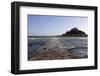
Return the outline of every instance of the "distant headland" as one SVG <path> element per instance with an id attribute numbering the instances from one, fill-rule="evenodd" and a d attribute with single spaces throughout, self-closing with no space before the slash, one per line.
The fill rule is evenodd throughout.
<path id="1" fill-rule="evenodd" d="M 78 29 L 78 28 L 75 27 L 65 33 L 60 36 L 67 36 L 67 37 L 71 36 L 72 38 L 72 36 L 77 37 L 87 37 L 88 35 L 84 32 L 83 31 Z"/>

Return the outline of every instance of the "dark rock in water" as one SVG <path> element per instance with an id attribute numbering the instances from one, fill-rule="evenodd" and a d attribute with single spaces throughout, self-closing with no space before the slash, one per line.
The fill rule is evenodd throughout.
<path id="1" fill-rule="evenodd" d="M 42 48 L 46 50 L 48 48 Z"/>
<path id="2" fill-rule="evenodd" d="M 61 36 L 69 36 L 82 37 L 87 37 L 88 35 L 84 32 L 80 30 L 77 29 L 79 28 L 73 28 L 69 31 L 68 31 Z"/>

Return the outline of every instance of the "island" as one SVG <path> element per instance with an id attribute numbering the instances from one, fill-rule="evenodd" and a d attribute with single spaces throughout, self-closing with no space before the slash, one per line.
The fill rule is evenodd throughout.
<path id="1" fill-rule="evenodd" d="M 71 37 L 69 36 L 74 37 L 87 37 L 88 35 L 84 32 L 83 31 L 78 29 L 78 28 L 75 27 L 65 33 L 60 36 L 64 36 Z"/>

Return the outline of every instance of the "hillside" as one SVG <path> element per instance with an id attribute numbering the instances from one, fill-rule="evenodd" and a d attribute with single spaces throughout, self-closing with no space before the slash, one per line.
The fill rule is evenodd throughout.
<path id="1" fill-rule="evenodd" d="M 82 37 L 87 37 L 88 35 L 84 32 L 82 31 L 77 28 L 72 28 L 72 29 L 61 35 L 64 36 L 69 36 Z"/>

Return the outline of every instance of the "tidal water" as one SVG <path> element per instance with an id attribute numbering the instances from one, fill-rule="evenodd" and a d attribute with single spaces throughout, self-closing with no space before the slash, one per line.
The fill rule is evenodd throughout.
<path id="1" fill-rule="evenodd" d="M 28 55 L 29 57 L 32 53 L 33 52 L 37 51 L 39 48 L 45 45 L 46 45 L 46 43 L 50 41 L 52 39 L 59 40 L 60 43 L 63 44 L 61 47 L 67 49 L 72 57 L 73 58 L 87 58 L 88 56 L 88 42 L 87 37 L 52 37 L 54 38 L 50 37 L 43 37 L 45 38 L 41 37 L 37 37 L 39 38 L 33 37 L 35 38 L 28 38 Z"/>

